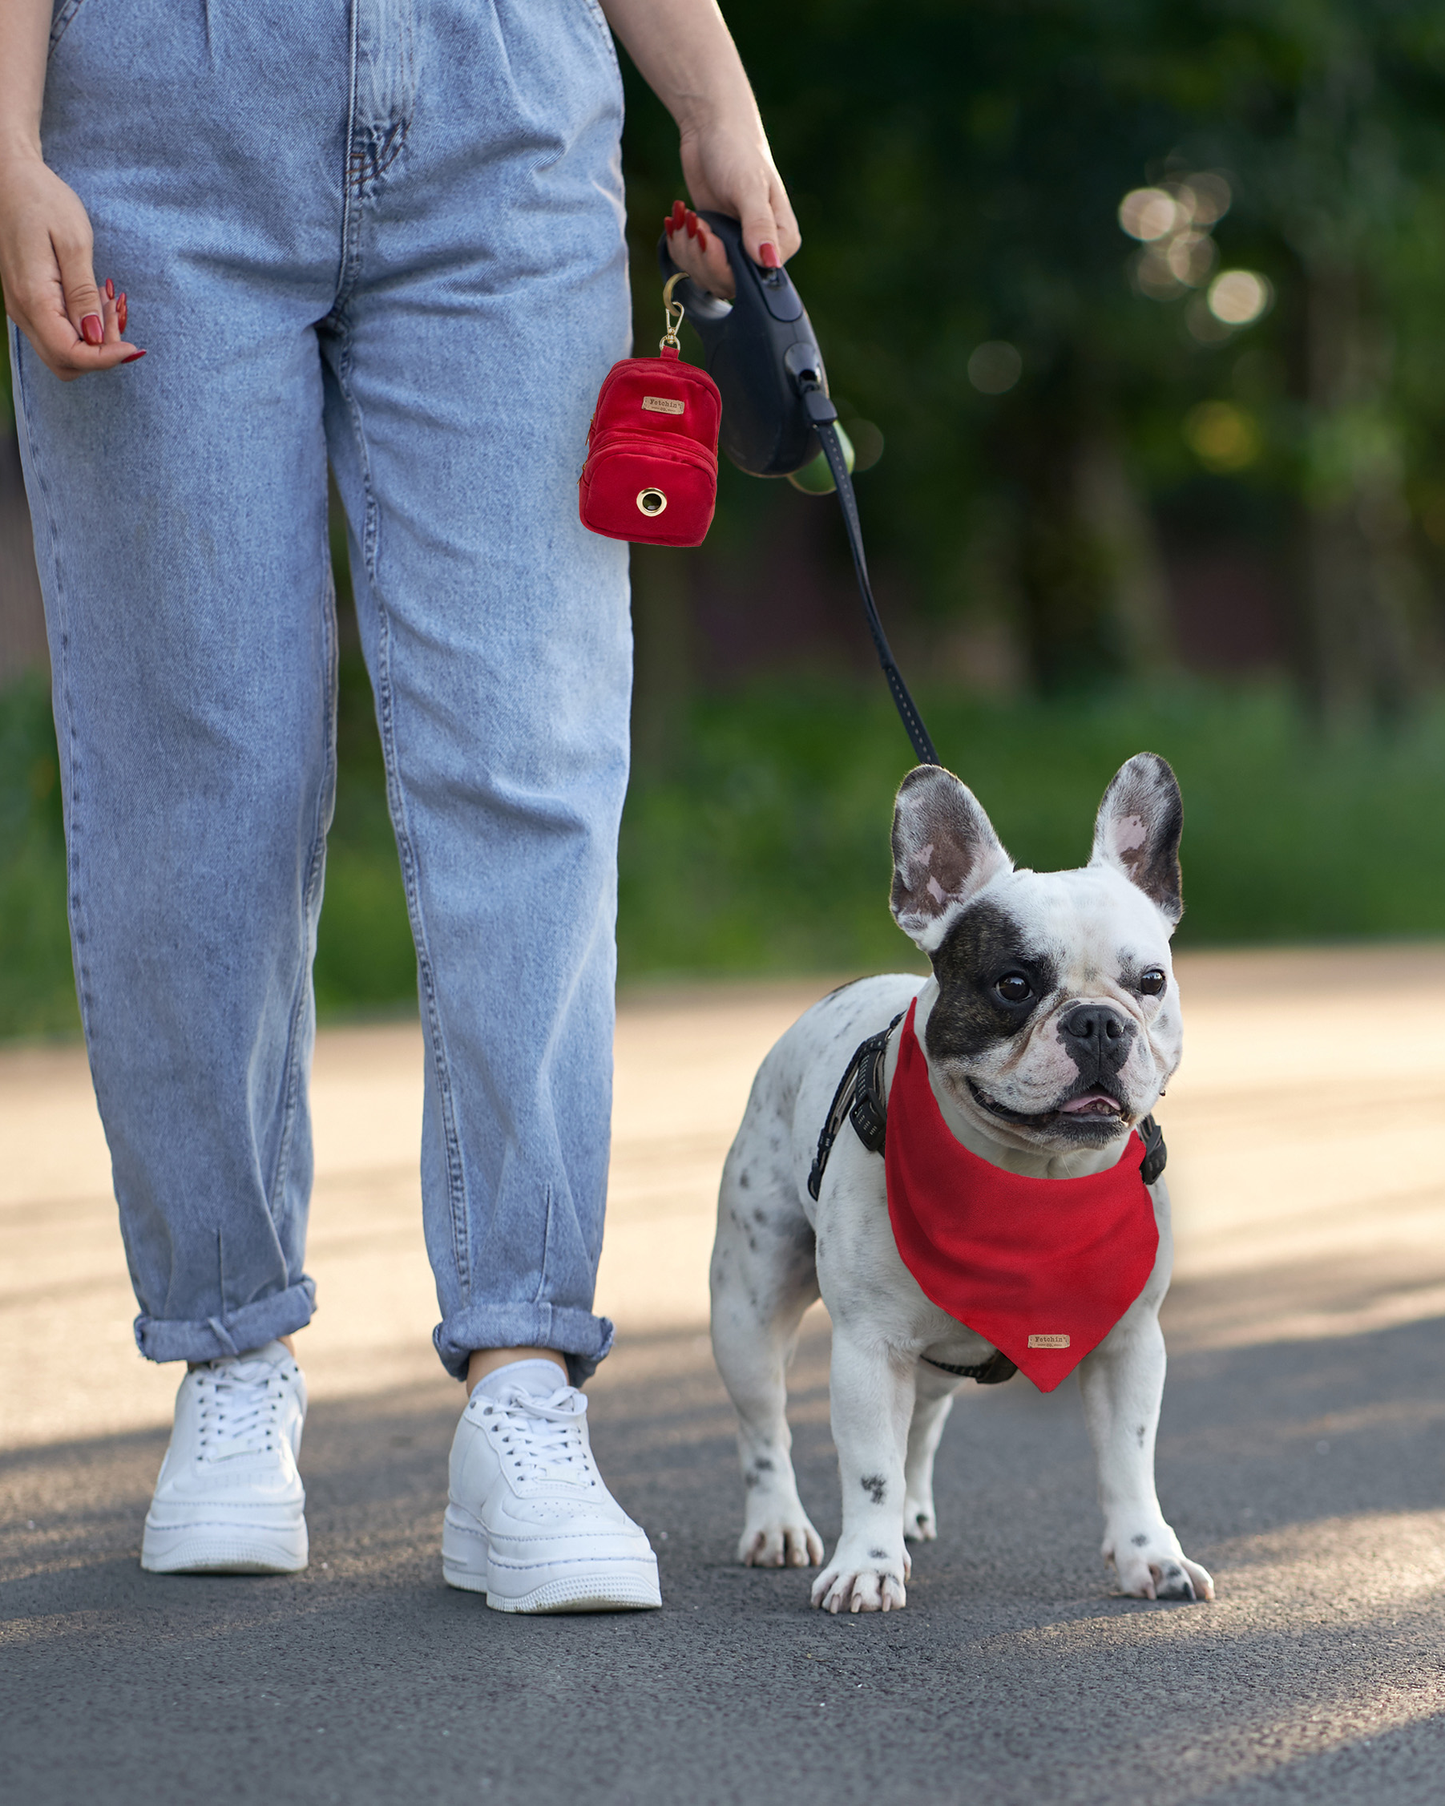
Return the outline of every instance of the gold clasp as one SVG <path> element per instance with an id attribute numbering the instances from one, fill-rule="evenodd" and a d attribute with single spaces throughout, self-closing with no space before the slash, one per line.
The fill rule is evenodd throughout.
<path id="1" fill-rule="evenodd" d="M 667 280 L 663 293 L 666 329 L 663 337 L 659 343 L 659 350 L 670 348 L 680 351 L 678 330 L 685 316 L 685 310 L 682 304 L 673 300 L 673 292 L 676 284 L 685 279 L 685 272 L 679 272 Z"/>

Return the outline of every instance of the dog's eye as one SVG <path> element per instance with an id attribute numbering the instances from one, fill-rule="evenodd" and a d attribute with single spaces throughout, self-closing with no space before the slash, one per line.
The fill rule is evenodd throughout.
<path id="1" fill-rule="evenodd" d="M 1002 999 L 1007 1003 L 1016 1004 L 1023 1002 L 1032 995 L 1032 988 L 1027 978 L 1017 973 L 1011 973 L 998 980 L 995 988 Z"/>
<path id="2" fill-rule="evenodd" d="M 1164 991 L 1166 984 L 1166 975 L 1161 968 L 1150 968 L 1142 974 L 1139 981 L 1139 988 L 1144 995 L 1158 996 Z"/>

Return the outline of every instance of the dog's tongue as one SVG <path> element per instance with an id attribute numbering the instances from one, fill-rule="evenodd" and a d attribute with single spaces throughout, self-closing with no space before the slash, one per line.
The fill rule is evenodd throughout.
<path id="1" fill-rule="evenodd" d="M 1110 1095 L 1101 1091 L 1096 1091 L 1070 1100 L 1061 1106 L 1063 1113 L 1094 1115 L 1114 1115 L 1121 1114 L 1121 1107 L 1118 1101 Z"/>

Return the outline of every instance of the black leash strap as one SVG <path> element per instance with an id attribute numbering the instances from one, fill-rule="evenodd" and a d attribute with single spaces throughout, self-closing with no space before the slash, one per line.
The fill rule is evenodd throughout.
<path id="1" fill-rule="evenodd" d="M 806 390 L 802 399 L 815 427 L 837 489 L 867 622 L 888 687 L 917 759 L 920 763 L 936 765 L 940 763 L 934 744 L 897 665 L 883 628 L 871 587 L 855 496 L 836 424 L 836 410 L 821 388 Z"/>

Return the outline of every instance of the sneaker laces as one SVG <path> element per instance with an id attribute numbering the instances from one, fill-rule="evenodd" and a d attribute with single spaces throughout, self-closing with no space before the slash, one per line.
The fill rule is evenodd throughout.
<path id="1" fill-rule="evenodd" d="M 551 1479 L 596 1485 L 585 1430 L 586 1397 L 573 1387 L 563 1387 L 545 1399 L 515 1386 L 484 1404 L 481 1415 L 492 1420 L 501 1459 L 524 1478 L 542 1480 Z"/>
<path id="2" fill-rule="evenodd" d="M 261 1453 L 272 1447 L 279 1431 L 281 1391 L 270 1383 L 279 1376 L 270 1361 L 229 1359 L 196 1369 L 200 1390 L 199 1412 L 201 1448 L 207 1459 L 219 1460 L 246 1453 Z"/>

